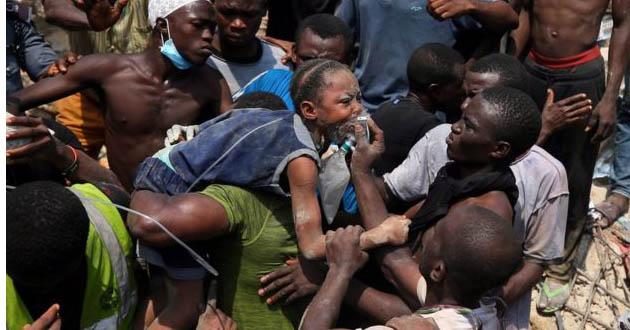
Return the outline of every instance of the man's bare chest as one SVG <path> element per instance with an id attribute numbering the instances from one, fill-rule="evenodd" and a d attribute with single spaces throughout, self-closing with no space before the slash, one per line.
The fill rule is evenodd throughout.
<path id="1" fill-rule="evenodd" d="M 105 87 L 107 108 L 106 113 L 106 121 L 109 128 L 118 131 L 124 131 L 134 134 L 149 134 L 154 132 L 161 134 L 175 124 L 185 125 L 198 122 L 204 109 L 209 104 L 208 97 L 197 91 L 187 83 L 158 83 L 142 81 L 121 81 L 118 85 L 114 84 Z"/>

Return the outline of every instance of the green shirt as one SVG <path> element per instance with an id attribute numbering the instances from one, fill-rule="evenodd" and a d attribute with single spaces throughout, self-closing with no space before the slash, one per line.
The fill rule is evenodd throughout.
<path id="1" fill-rule="evenodd" d="M 152 30 L 148 21 L 148 0 L 130 0 L 124 8 L 120 18 L 113 26 L 101 32 L 91 31 L 74 31 L 69 34 L 70 46 L 73 51 L 81 55 L 87 55 L 95 53 L 105 53 L 128 54 L 139 53 L 145 50 L 148 45 Z"/>
<path id="2" fill-rule="evenodd" d="M 211 263 L 219 272 L 219 285 L 218 306 L 236 321 L 240 329 L 265 329 L 276 330 L 297 328 L 303 312 L 308 302 L 303 302 L 284 307 L 268 307 L 257 292 L 261 286 L 260 277 L 270 271 L 282 266 L 288 257 L 296 257 L 298 251 L 296 235 L 293 222 L 290 199 L 267 193 L 257 192 L 233 186 L 219 185 L 212 185 L 200 192 L 214 199 L 222 205 L 228 217 L 229 223 L 229 234 L 212 242 L 209 255 Z"/>

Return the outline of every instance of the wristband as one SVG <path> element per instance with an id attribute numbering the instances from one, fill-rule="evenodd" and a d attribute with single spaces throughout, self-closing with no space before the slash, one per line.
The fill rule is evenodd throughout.
<path id="1" fill-rule="evenodd" d="M 78 159 L 78 154 L 76 150 L 72 147 L 68 145 L 65 145 L 72 151 L 73 155 L 73 161 L 65 170 L 60 173 L 65 177 L 72 175 L 77 170 L 79 166 Z"/>

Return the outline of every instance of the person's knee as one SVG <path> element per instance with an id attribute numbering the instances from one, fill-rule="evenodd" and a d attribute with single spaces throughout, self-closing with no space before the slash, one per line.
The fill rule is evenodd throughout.
<path id="1" fill-rule="evenodd" d="M 194 326 L 200 313 L 199 306 L 203 301 L 204 297 L 203 290 L 203 279 L 197 280 L 178 280 L 165 276 L 166 296 L 166 302 L 162 311 L 159 313 L 158 320 L 161 324 L 167 324 L 175 328 L 190 328 Z"/>

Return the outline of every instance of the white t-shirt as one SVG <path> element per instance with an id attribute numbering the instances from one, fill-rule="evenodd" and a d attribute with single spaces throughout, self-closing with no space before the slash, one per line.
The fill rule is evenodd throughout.
<path id="1" fill-rule="evenodd" d="M 497 318 L 496 311 L 494 304 L 490 305 L 483 305 L 476 309 L 472 310 L 465 308 L 454 306 L 436 306 L 419 309 L 415 314 L 427 319 L 431 319 L 438 328 L 442 330 L 497 330 L 501 329 L 499 319 Z M 394 330 L 390 327 L 378 325 L 366 328 L 365 330 Z"/>
<path id="2" fill-rule="evenodd" d="M 213 54 L 208 58 L 207 63 L 210 67 L 217 69 L 224 77 L 232 94 L 234 94 L 254 78 L 264 72 L 271 69 L 279 69 L 290 70 L 289 66 L 282 64 L 281 59 L 285 56 L 285 52 L 280 48 L 264 41 L 260 40 L 262 47 L 262 54 L 259 60 L 253 63 L 241 63 L 231 62 Z"/>
<path id="3" fill-rule="evenodd" d="M 534 145 L 528 152 L 510 166 L 515 178 L 519 193 L 518 199 L 514 209 L 514 231 L 523 242 L 524 257 L 526 261 L 546 265 L 560 262 L 563 256 L 564 240 L 569 197 L 567 176 L 563 165 L 543 149 Z M 406 160 L 391 172 L 382 176 L 391 192 L 398 198 L 407 201 L 417 200 L 425 197 L 440 168 L 448 162 L 446 139 L 451 131 L 450 124 L 443 124 L 431 130 L 413 146 Z M 514 302 L 508 309 L 504 318 L 504 326 L 509 329 L 529 329 L 531 290 Z"/>

